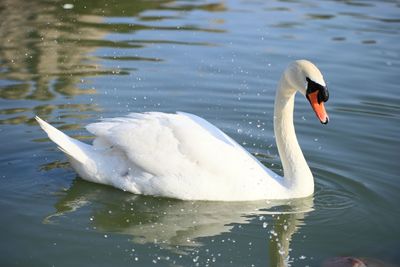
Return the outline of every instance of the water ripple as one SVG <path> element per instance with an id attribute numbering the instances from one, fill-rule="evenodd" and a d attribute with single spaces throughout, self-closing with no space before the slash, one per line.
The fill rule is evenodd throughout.
<path id="1" fill-rule="evenodd" d="M 319 191 L 314 195 L 315 199 L 315 205 L 316 209 L 334 210 L 338 210 L 347 209 L 352 207 L 355 206 L 354 195 L 349 194 L 349 192 L 333 190 L 334 189 L 324 189 Z"/>

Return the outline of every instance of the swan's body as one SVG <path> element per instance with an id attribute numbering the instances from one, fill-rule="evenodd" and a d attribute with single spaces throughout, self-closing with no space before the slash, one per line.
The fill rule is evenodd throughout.
<path id="1" fill-rule="evenodd" d="M 125 117 L 106 119 L 101 122 L 89 124 L 86 129 L 96 136 L 92 146 L 69 137 L 37 117 L 39 124 L 48 135 L 68 156 L 73 167 L 84 180 L 110 185 L 136 194 L 155 195 L 190 200 L 210 200 L 237 201 L 267 199 L 283 199 L 303 197 L 313 194 L 314 186 L 313 177 L 299 146 L 294 132 L 293 117 L 294 96 L 300 79 L 305 82 L 305 76 L 325 87 L 322 76 L 316 67 L 308 61 L 296 61 L 290 65 L 284 73 L 278 87 L 275 104 L 274 125 L 276 139 L 284 170 L 284 178 L 268 169 L 237 143 L 216 127 L 199 117 L 186 113 L 169 114 L 156 112 L 148 113 L 133 113 Z"/>

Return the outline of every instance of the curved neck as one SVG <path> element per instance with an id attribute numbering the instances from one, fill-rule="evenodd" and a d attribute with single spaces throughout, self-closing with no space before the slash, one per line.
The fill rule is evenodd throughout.
<path id="1" fill-rule="evenodd" d="M 284 180 L 287 187 L 295 194 L 293 197 L 298 197 L 307 196 L 313 193 L 314 187 L 314 183 L 312 174 L 307 164 L 297 140 L 294 127 L 293 120 L 294 102 L 296 90 L 290 86 L 284 74 L 283 75 L 278 86 L 276 94 L 274 112 L 274 130 L 278 151 L 282 162 L 284 174 Z"/>

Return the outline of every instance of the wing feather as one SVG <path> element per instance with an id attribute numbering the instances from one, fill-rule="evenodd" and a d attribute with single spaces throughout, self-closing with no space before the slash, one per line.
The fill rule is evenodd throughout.
<path id="1" fill-rule="evenodd" d="M 190 177 L 203 179 L 205 183 L 209 179 L 214 179 L 221 176 L 242 179 L 241 175 L 252 175 L 258 177 L 265 174 L 266 168 L 231 138 L 216 127 L 200 117 L 191 114 L 180 112 L 176 114 L 170 114 L 153 112 L 151 113 L 133 113 L 125 117 L 106 119 L 101 122 L 91 124 L 87 126 L 88 131 L 123 151 L 131 162 L 135 165 L 157 177 Z M 239 172 L 236 166 L 241 166 Z"/>

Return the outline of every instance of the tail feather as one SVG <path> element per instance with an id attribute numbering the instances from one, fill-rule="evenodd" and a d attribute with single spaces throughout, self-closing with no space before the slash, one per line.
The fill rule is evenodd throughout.
<path id="1" fill-rule="evenodd" d="M 92 148 L 91 146 L 69 137 L 65 134 L 59 130 L 49 124 L 37 116 L 35 118 L 39 124 L 42 129 L 46 132 L 48 136 L 52 141 L 58 145 L 59 149 L 74 159 L 84 164 L 88 159 L 88 154 Z"/>

